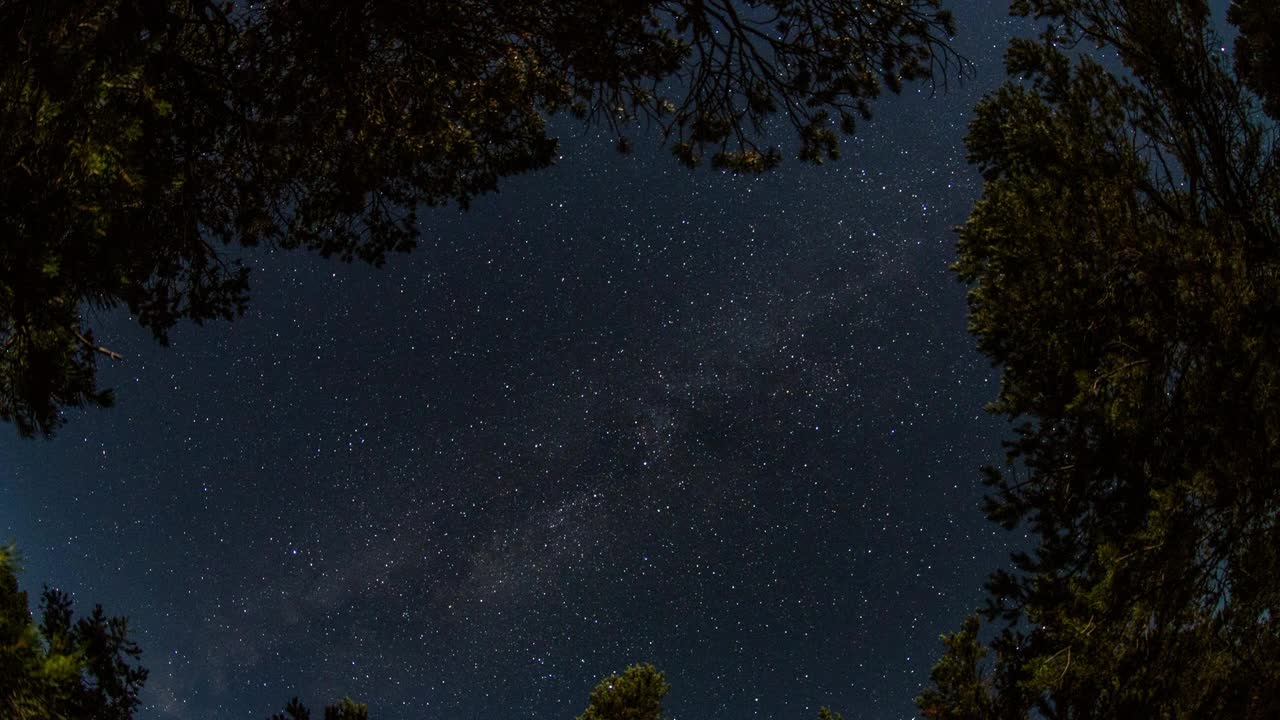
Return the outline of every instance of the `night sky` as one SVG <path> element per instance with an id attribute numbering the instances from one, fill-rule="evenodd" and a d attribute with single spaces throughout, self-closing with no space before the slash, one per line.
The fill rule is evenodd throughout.
<path id="1" fill-rule="evenodd" d="M 906 718 L 947 633 L 981 600 L 983 580 L 1016 541 L 981 518 L 978 466 L 999 460 L 1004 425 L 981 410 L 995 396 L 998 378 L 965 332 L 964 289 L 949 272 L 955 233 L 981 188 L 977 172 L 964 163 L 962 134 L 976 99 L 1002 80 L 999 56 L 1011 29 L 1002 2 L 953 2 L 962 34 L 957 46 L 977 63 L 978 79 L 937 98 L 915 88 L 881 103 L 836 164 L 815 168 L 792 161 L 760 179 L 685 169 L 648 141 L 624 159 L 604 136 L 567 124 L 557 168 L 510 181 L 469 210 L 427 211 L 421 247 L 377 270 L 296 253 L 253 253 L 253 302 L 238 322 L 178 327 L 171 348 L 161 349 L 123 313 L 98 311 L 94 333 L 127 359 L 103 370 L 104 384 L 118 388 L 118 408 L 76 415 L 54 441 L 20 441 L 8 426 L 0 436 L 0 539 L 15 539 L 25 558 L 24 588 L 48 583 L 130 619 L 150 672 L 141 719 L 263 718 L 297 694 L 314 707 L 347 694 L 370 704 L 374 720 L 467 720 L 484 717 L 572 720 L 601 676 L 635 662 L 653 661 L 675 686 L 666 705 L 676 719 L 813 718 L 824 703 L 852 718 Z"/>

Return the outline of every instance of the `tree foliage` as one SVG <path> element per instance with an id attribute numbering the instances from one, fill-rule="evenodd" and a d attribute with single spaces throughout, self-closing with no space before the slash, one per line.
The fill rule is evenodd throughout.
<path id="1" fill-rule="evenodd" d="M 661 720 L 668 717 L 661 704 L 671 687 L 664 674 L 649 663 L 629 666 L 622 674 L 611 674 L 602 679 L 591 692 L 588 706 L 576 720 Z M 368 720 L 369 714 L 366 706 L 353 702 L 348 698 L 333 706 L 326 707 L 324 720 Z M 310 720 L 310 711 L 295 697 L 287 705 L 284 713 L 272 715 L 268 720 Z M 843 720 L 843 716 L 823 706 L 818 712 L 818 720 Z"/>
<path id="2" fill-rule="evenodd" d="M 0 548 L 0 716 L 14 720 L 129 720 L 138 705 L 138 694 L 148 673 L 136 663 L 141 650 L 128 637 L 126 619 L 106 616 L 99 605 L 86 617 L 74 620 L 71 599 L 60 591 L 45 589 L 41 599 L 39 624 L 29 612 L 26 593 L 19 590 L 16 575 L 16 563 L 12 548 Z"/>
<path id="3" fill-rule="evenodd" d="M 791 127 L 802 159 L 816 163 L 839 155 L 838 133 L 850 133 L 882 90 L 923 78 L 942 83 L 965 72 L 965 63 L 946 45 L 955 25 L 938 0 L 451 0 L 274 0 L 236 5 L 215 0 L 0 0 L 0 184 L 0 414 L 26 436 L 56 431 L 67 407 L 111 404 L 111 394 L 96 385 L 96 362 L 114 354 L 97 342 L 83 315 L 85 308 L 124 306 L 163 343 L 175 322 L 229 319 L 245 311 L 249 277 L 234 248 L 266 244 L 375 263 L 416 243 L 419 207 L 468 202 L 507 176 L 550 166 L 558 151 L 546 120 L 562 112 L 614 131 L 623 150 L 640 124 L 656 127 L 680 161 L 758 173 L 778 164 L 781 151 L 765 141 L 768 128 Z"/>
<path id="4" fill-rule="evenodd" d="M 613 674 L 606 677 L 592 690 L 587 708 L 576 720 L 662 720 L 665 716 L 661 703 L 671 688 L 664 675 L 651 664 L 629 666 L 621 675 Z"/>
<path id="5" fill-rule="evenodd" d="M 1264 0 L 1232 0 L 1227 17 L 1239 30 L 1241 34 L 1234 47 L 1235 65 L 1240 78 L 1254 92 L 1261 98 L 1268 114 L 1274 118 L 1280 116 L 1280 74 L 1275 69 L 1280 66 L 1280 4 Z"/>
<path id="6" fill-rule="evenodd" d="M 982 197 L 960 231 L 958 274 L 970 284 L 970 327 L 983 351 L 1003 370 L 1001 390 L 992 410 L 1018 422 L 1004 469 L 988 469 L 991 519 L 1030 531 L 1034 546 L 988 582 L 987 643 L 975 618 L 946 640 L 946 651 L 919 703 L 926 716 L 940 718 L 1280 717 L 1280 390 L 1280 210 L 1274 58 L 1280 16 L 1271 2 L 1236 1 L 1229 17 L 1242 31 L 1231 56 L 1213 33 L 1208 5 L 1200 0 L 1017 0 L 1013 10 L 1048 20 L 1042 38 L 1014 40 L 1005 59 L 1013 80 L 980 103 L 966 143 L 986 182 Z M 1087 48 L 1115 56 L 1126 72 L 1111 72 Z"/>
<path id="7" fill-rule="evenodd" d="M 344 698 L 335 705 L 326 706 L 323 713 L 324 720 L 369 720 L 369 713 L 366 705 L 355 702 L 349 698 Z M 268 720 L 311 720 L 311 711 L 295 697 L 287 704 L 284 712 L 272 715 Z"/>

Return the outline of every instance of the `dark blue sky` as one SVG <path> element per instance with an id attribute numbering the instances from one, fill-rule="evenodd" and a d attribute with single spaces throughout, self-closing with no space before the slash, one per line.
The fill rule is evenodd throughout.
<path id="1" fill-rule="evenodd" d="M 1003 78 L 998 58 L 1010 28 L 1001 2 L 953 2 L 962 33 L 957 45 L 977 63 L 978 79 L 939 98 L 914 89 L 880 103 L 838 164 L 813 169 L 792 161 L 762 179 L 686 170 L 644 141 L 630 159 L 616 156 L 605 138 L 572 129 L 556 169 L 509 181 L 466 213 L 448 209 L 425 213 L 422 247 L 378 270 L 294 254 L 254 254 L 253 304 L 240 322 L 177 329 L 172 348 L 158 348 L 122 314 L 102 313 L 95 334 L 128 358 L 103 373 L 120 395 L 117 409 L 75 417 L 55 441 L 25 442 L 0 434 L 0 536 L 20 542 L 29 590 L 48 582 L 130 618 L 150 669 L 143 719 L 263 718 L 295 694 L 316 706 L 347 693 L 370 704 L 376 720 L 574 717 L 598 677 L 637 661 L 654 661 L 675 685 L 667 705 L 676 719 L 812 718 L 825 703 L 854 718 L 905 718 L 946 633 L 981 599 L 981 583 L 1011 541 L 982 520 L 977 466 L 998 459 L 1002 424 L 982 414 L 996 381 L 964 330 L 964 290 L 948 272 L 954 234 L 981 187 L 960 143 L 973 103 Z"/>

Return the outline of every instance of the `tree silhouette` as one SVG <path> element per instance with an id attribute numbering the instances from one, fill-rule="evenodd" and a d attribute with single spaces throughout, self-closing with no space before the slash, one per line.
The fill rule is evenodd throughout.
<path id="1" fill-rule="evenodd" d="M 1280 75 L 1275 69 L 1280 63 L 1280 4 L 1263 0 L 1232 0 L 1227 18 L 1238 28 L 1240 36 L 1234 47 L 1235 63 L 1240 79 L 1261 98 L 1268 113 L 1273 118 L 1280 118 Z"/>
<path id="2" fill-rule="evenodd" d="M 1191 0 L 1019 0 L 1014 9 L 1047 18 L 1048 28 L 1039 40 L 1014 40 L 1005 59 L 1012 81 L 981 102 L 966 142 L 986 181 L 982 198 L 960 230 L 958 274 L 970 284 L 970 327 L 982 349 L 1004 372 L 995 410 L 1018 423 L 1005 468 L 988 470 L 991 519 L 1029 532 L 1036 545 L 988 583 L 988 643 L 976 618 L 946 640 L 947 649 L 918 703 L 928 718 L 1275 717 L 1280 714 L 1280 486 L 1276 486 L 1280 441 L 1280 198 L 1273 74 L 1258 71 L 1279 29 L 1273 3 L 1237 2 L 1230 18 L 1242 24 L 1233 64 L 1212 31 L 1208 3 Z M 1127 72 L 1113 73 L 1091 55 L 1069 52 L 1091 44 L 1120 59 Z"/>
<path id="3" fill-rule="evenodd" d="M 671 687 L 664 674 L 648 663 L 629 666 L 620 674 L 611 674 L 603 678 L 591 692 L 587 707 L 577 720 L 661 720 L 668 717 L 661 705 Z M 338 705 L 326 707 L 324 720 L 368 720 L 368 708 L 345 698 Z M 271 716 L 268 720 L 310 720 L 310 711 L 295 698 L 288 703 L 284 713 Z M 843 720 L 842 716 L 823 706 L 818 712 L 818 720 Z"/>
<path id="4" fill-rule="evenodd" d="M 136 663 L 141 651 L 128 637 L 127 621 L 120 617 L 107 617 L 99 605 L 86 618 L 74 619 L 70 597 L 58 591 L 47 589 L 42 594 L 39 624 L 30 616 L 26 593 L 18 589 L 13 548 L 0 547 L 0 716 L 14 720 L 46 720 L 57 717 L 72 720 L 129 720 L 138 705 L 138 694 L 148 673 Z"/>
<path id="5" fill-rule="evenodd" d="M 324 707 L 324 720 L 369 720 L 368 706 L 354 702 L 349 698 L 343 698 L 338 704 Z M 268 720 L 311 720 L 310 710 L 295 697 L 286 706 L 284 713 L 278 713 L 271 716 Z"/>
<path id="6" fill-rule="evenodd" d="M 964 74 L 967 66 L 946 44 L 954 22 L 937 0 L 475 0 L 280 0 L 238 5 L 212 0 L 8 0 L 0 8 L 0 161 L 0 414 L 26 436 L 54 433 L 67 407 L 110 405 L 113 396 L 96 385 L 96 363 L 115 354 L 86 325 L 83 308 L 124 306 L 163 343 L 178 320 L 230 319 L 245 311 L 249 275 L 233 248 L 264 244 L 377 263 L 416 244 L 419 207 L 468 202 L 509 176 L 550 166 L 558 153 L 546 119 L 565 112 L 614 132 L 623 151 L 644 125 L 661 134 L 680 161 L 756 173 L 778 165 L 781 150 L 763 143 L 766 125 L 791 126 L 801 159 L 816 163 L 839 155 L 838 133 L 850 133 L 882 90 L 923 78 L 941 84 Z"/>

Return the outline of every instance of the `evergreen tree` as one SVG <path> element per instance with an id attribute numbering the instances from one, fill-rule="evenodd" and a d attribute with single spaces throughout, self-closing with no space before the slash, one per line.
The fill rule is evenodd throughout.
<path id="1" fill-rule="evenodd" d="M 29 612 L 26 593 L 19 590 L 13 549 L 0 547 L 0 717 L 15 720 L 129 720 L 138 705 L 138 694 L 148 674 L 136 662 L 141 650 L 128 637 L 125 618 L 107 617 L 99 605 L 86 617 L 74 620 L 71 600 L 62 592 L 46 589 L 42 595 L 39 624 Z"/>
<path id="2" fill-rule="evenodd" d="M 354 702 L 349 698 L 344 698 L 338 704 L 324 707 L 324 720 L 369 720 L 368 706 Z M 310 710 L 295 697 L 286 706 L 284 713 L 278 713 L 271 716 L 268 720 L 311 720 Z"/>
<path id="3" fill-rule="evenodd" d="M 588 706 L 576 720 L 662 720 L 665 716 L 661 703 L 671 688 L 664 675 L 651 664 L 629 666 L 621 675 L 613 674 L 606 677 L 592 690 Z"/>
<path id="4" fill-rule="evenodd" d="M 1014 40 L 1005 59 L 1012 81 L 981 102 L 966 143 L 985 180 L 984 193 L 960 231 L 958 274 L 970 285 L 970 327 L 982 349 L 1002 370 L 1002 387 L 992 409 L 1017 422 L 1005 467 L 988 471 L 990 517 L 1007 527 L 1028 530 L 1035 546 L 989 580 L 985 632 L 975 618 L 952 636 L 919 705 L 928 718 L 1280 718 L 1280 360 L 1280 184 L 1274 59 L 1280 16 L 1273 1 L 1238 0 L 1229 15 L 1241 31 L 1233 56 L 1223 52 L 1203 0 L 1016 0 L 1014 13 L 1045 18 L 1048 28 L 1038 40 Z M 1111 72 L 1088 48 L 1119 62 L 1126 72 Z"/>
<path id="5" fill-rule="evenodd" d="M 162 342 L 177 320 L 230 319 L 245 311 L 249 278 L 233 247 L 265 244 L 380 264 L 388 253 L 411 250 L 419 233 L 418 207 L 467 202 L 514 174 L 548 167 L 558 154 L 546 118 L 565 112 L 614 132 L 623 151 L 640 124 L 656 127 L 680 161 L 758 173 L 779 163 L 779 149 L 763 144 L 763 126 L 772 120 L 794 129 L 801 159 L 816 163 L 839 155 L 838 133 L 850 133 L 882 90 L 922 78 L 944 83 L 967 67 L 947 45 L 954 22 L 935 0 L 291 0 L 233 4 L 214 0 L 0 0 L 0 298 L 0 414 L 26 436 L 56 431 L 67 407 L 111 404 L 111 394 L 96 385 L 96 362 L 115 355 L 86 325 L 83 308 L 124 306 Z"/>

